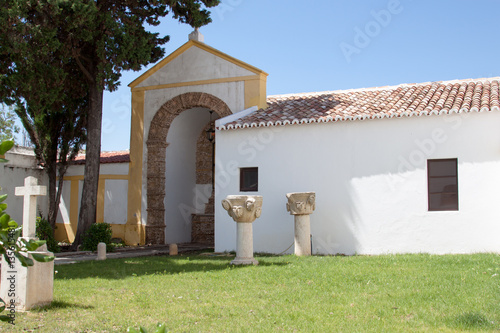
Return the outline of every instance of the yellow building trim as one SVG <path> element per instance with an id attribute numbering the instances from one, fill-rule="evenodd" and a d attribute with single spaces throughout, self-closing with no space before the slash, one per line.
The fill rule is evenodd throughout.
<path id="1" fill-rule="evenodd" d="M 267 76 L 268 74 L 261 70 L 255 67 L 235 58 L 228 55 L 222 52 L 203 43 L 196 41 L 190 40 L 180 47 L 143 74 L 135 80 L 129 84 L 129 87 L 133 89 L 141 83 L 150 77 L 159 70 L 173 60 L 183 53 L 191 47 L 195 46 L 216 56 L 227 61 L 247 70 L 259 75 L 262 74 Z"/>
<path id="2" fill-rule="evenodd" d="M 132 91 L 132 107 L 131 126 L 130 149 L 129 179 L 128 186 L 128 197 L 127 224 L 124 239 L 127 244 L 145 244 L 145 237 L 144 228 L 141 223 L 142 195 L 143 151 L 144 129 L 144 113 L 145 91 Z"/>
<path id="3" fill-rule="evenodd" d="M 112 232 L 112 237 L 115 238 L 121 238 L 123 241 L 125 238 L 125 233 L 126 225 L 124 224 L 111 224 Z"/>
<path id="4" fill-rule="evenodd" d="M 74 179 L 76 180 L 71 180 L 70 195 L 70 225 L 65 225 L 68 241 L 73 242 L 77 228 L 78 221 L 79 207 L 79 179 Z"/>
<path id="5" fill-rule="evenodd" d="M 105 179 L 104 179 L 100 177 L 99 179 L 98 186 L 97 197 L 96 218 L 96 223 L 100 223 L 104 222 L 104 211 L 105 191 Z"/>
<path id="6" fill-rule="evenodd" d="M 56 225 L 55 237 L 57 241 L 62 241 L 70 243 L 74 241 L 74 235 L 72 225 L 68 224 L 58 223 Z M 110 224 L 112 229 L 112 238 L 120 238 L 124 241 L 127 225 L 123 224 Z"/>
<path id="7" fill-rule="evenodd" d="M 75 176 L 64 176 L 63 179 L 65 181 L 84 180 L 84 176 L 82 175 L 77 175 Z M 59 181 L 59 178 L 58 179 Z"/>
<path id="8" fill-rule="evenodd" d="M 127 175 L 123 175 L 109 174 L 99 175 L 99 180 L 128 180 L 129 178 L 129 176 Z"/>
<path id="9" fill-rule="evenodd" d="M 261 80 L 261 75 L 252 75 L 250 76 L 246 76 L 232 77 L 216 79 L 193 81 L 176 83 L 157 85 L 153 86 L 132 88 L 132 92 L 137 91 L 143 91 L 163 89 L 190 86 L 204 85 L 222 83 L 234 82 L 245 81 L 245 82 L 252 81 L 256 81 Z"/>
<path id="10" fill-rule="evenodd" d="M 244 92 L 245 104 L 245 109 L 249 108 L 256 105 L 259 109 L 263 108 L 267 108 L 267 94 L 266 90 L 267 80 L 267 75 L 262 74 L 258 76 L 257 80 L 245 81 L 245 88 Z"/>

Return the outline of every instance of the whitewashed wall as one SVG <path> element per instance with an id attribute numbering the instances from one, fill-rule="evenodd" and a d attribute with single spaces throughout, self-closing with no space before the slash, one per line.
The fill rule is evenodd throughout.
<path id="1" fill-rule="evenodd" d="M 7 163 L 0 163 L 0 180 L 1 194 L 9 194 L 5 202 L 8 205 L 7 212 L 18 224 L 22 224 L 23 210 L 23 197 L 15 196 L 15 187 L 24 186 L 24 179 L 29 176 L 37 177 L 39 185 L 48 185 L 48 178 L 43 170 L 36 166 L 36 160 L 33 152 L 27 149 L 16 147 L 6 153 L 5 158 L 10 161 Z M 47 197 L 38 197 L 37 204 L 37 214 L 40 210 L 44 216 L 47 216 L 47 208 L 48 204 Z"/>
<path id="2" fill-rule="evenodd" d="M 262 216 L 254 222 L 254 251 L 279 253 L 293 243 L 293 217 L 286 212 L 286 192 L 316 191 L 316 210 L 311 216 L 311 232 L 313 236 L 313 253 L 329 254 L 438 253 L 500 252 L 500 208 L 498 204 L 500 197 L 500 113 L 484 112 L 449 116 L 429 116 L 394 119 L 371 120 L 218 131 L 216 150 L 216 206 L 215 251 L 235 250 L 236 225 L 219 204 L 229 194 L 239 194 L 239 167 L 259 167 L 259 192 L 255 193 L 264 197 Z M 430 158 L 458 158 L 459 212 L 428 212 L 427 207 L 427 180 L 426 161 Z"/>

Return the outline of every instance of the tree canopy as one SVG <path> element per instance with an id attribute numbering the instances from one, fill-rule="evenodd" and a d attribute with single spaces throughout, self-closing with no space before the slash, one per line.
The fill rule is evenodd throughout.
<path id="1" fill-rule="evenodd" d="M 16 116 L 14 112 L 11 107 L 8 107 L 4 105 L 0 105 L 0 142 L 3 141 L 15 139 L 14 136 L 17 133 L 19 133 L 19 127 L 15 123 Z"/>

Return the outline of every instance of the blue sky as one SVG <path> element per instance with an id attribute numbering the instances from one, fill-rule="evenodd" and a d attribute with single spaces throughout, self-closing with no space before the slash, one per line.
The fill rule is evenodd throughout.
<path id="1" fill-rule="evenodd" d="M 212 10 L 213 23 L 199 29 L 205 37 L 205 43 L 221 51 L 268 72 L 267 95 L 371 87 L 433 81 L 500 76 L 500 44 L 498 20 L 500 0 L 343 0 L 223 0 L 220 6 Z M 104 103 L 102 145 L 102 151 L 129 149 L 130 132 L 130 90 L 127 85 L 151 66 L 137 72 L 123 72 L 120 89 L 112 93 L 105 92 Z M 163 35 L 169 34 L 172 38 L 165 46 L 166 56 L 185 43 L 192 29 L 167 17 L 160 26 L 155 29 Z"/>

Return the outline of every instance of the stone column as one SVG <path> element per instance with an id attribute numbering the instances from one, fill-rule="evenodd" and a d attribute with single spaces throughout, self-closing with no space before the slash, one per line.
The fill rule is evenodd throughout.
<path id="1" fill-rule="evenodd" d="M 310 219 L 309 215 L 315 210 L 315 192 L 302 192 L 300 193 L 288 193 L 286 196 L 288 200 L 286 207 L 288 212 L 292 215 L 294 215 L 295 229 L 295 255 L 302 256 L 311 256 L 310 226 Z"/>
<path id="2" fill-rule="evenodd" d="M 262 204 L 263 200 L 262 196 L 240 195 L 231 195 L 222 201 L 223 207 L 237 224 L 237 249 L 236 258 L 230 263 L 234 265 L 247 265 L 251 264 L 256 265 L 259 263 L 253 257 L 253 237 L 252 222 L 261 215 Z"/>

